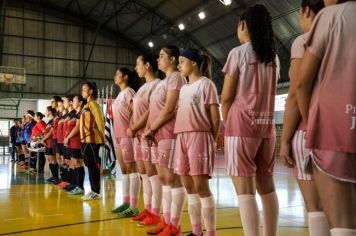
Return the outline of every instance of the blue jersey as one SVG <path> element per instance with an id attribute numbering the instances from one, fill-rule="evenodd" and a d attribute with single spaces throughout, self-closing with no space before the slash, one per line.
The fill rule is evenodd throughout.
<path id="1" fill-rule="evenodd" d="M 24 127 L 23 126 L 23 130 L 22 132 L 24 133 L 23 138 L 26 142 L 28 145 L 31 141 L 31 137 L 32 129 L 35 125 L 36 123 L 33 119 L 30 123 L 26 123 Z"/>

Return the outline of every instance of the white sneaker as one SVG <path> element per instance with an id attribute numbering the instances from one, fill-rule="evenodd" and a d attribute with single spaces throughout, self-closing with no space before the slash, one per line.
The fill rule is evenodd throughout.
<path id="1" fill-rule="evenodd" d="M 96 193 L 92 191 L 88 192 L 85 196 L 81 197 L 81 200 L 84 201 L 96 200 L 100 200 L 102 198 L 101 195 Z"/>

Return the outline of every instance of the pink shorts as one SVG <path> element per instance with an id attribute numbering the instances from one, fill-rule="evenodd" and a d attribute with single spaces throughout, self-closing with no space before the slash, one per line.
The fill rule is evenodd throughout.
<path id="1" fill-rule="evenodd" d="M 319 170 L 325 174 L 330 176 L 338 180 L 346 182 L 356 183 L 356 153 L 345 153 L 325 150 L 313 149 L 311 158 Z"/>
<path id="2" fill-rule="evenodd" d="M 115 148 L 121 149 L 123 155 L 123 159 L 125 163 L 130 163 L 135 161 L 134 157 L 133 140 L 132 138 L 119 138 L 119 142 L 116 146 L 115 144 Z M 115 142 L 117 143 L 116 140 Z"/>
<path id="3" fill-rule="evenodd" d="M 254 138 L 248 137 L 226 136 L 225 139 L 225 162 L 226 170 L 227 174 L 232 176 L 249 177 L 253 177 L 258 173 L 264 175 L 274 175 L 275 151 L 275 144 L 276 140 L 275 137 L 269 138 Z"/>
<path id="4" fill-rule="evenodd" d="M 297 130 L 293 138 L 292 143 L 292 154 L 295 162 L 295 166 L 293 169 L 293 173 L 296 179 L 301 180 L 312 180 L 311 175 L 308 171 L 306 171 L 309 158 L 311 154 L 310 150 L 305 148 L 305 132 L 302 130 Z"/>
<path id="5" fill-rule="evenodd" d="M 134 157 L 135 161 L 151 161 L 151 151 L 149 146 L 147 140 L 141 138 L 137 138 L 137 136 L 134 140 Z"/>
<path id="6" fill-rule="evenodd" d="M 163 167 L 173 169 L 174 163 L 174 153 L 175 149 L 176 141 L 175 139 L 163 139 L 158 142 L 158 164 Z"/>
<path id="7" fill-rule="evenodd" d="M 201 175 L 207 175 L 212 176 L 213 172 L 214 160 L 214 141 L 212 136 L 210 132 L 187 132 L 183 133 L 179 133 L 177 136 L 177 142 L 176 146 L 175 155 L 174 172 L 179 175 L 188 175 L 192 176 Z"/>
<path id="8" fill-rule="evenodd" d="M 159 158 L 158 147 L 157 145 L 153 143 L 151 147 L 151 160 L 152 164 L 159 164 Z"/>

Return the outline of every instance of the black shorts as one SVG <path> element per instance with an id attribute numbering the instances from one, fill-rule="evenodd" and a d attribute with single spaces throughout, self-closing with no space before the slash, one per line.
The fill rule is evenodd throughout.
<path id="1" fill-rule="evenodd" d="M 57 143 L 58 152 L 56 153 L 58 153 L 62 156 L 64 156 L 64 150 L 65 152 L 64 148 L 64 144 L 62 143 Z"/>
<path id="2" fill-rule="evenodd" d="M 22 142 L 21 140 L 21 145 L 26 145 L 27 147 L 27 144 L 25 140 L 23 140 Z"/>
<path id="3" fill-rule="evenodd" d="M 46 148 L 45 153 L 45 155 L 49 156 L 54 155 L 54 153 L 53 148 Z"/>
<path id="4" fill-rule="evenodd" d="M 53 153 L 56 154 L 58 153 L 59 155 L 59 147 L 56 139 L 52 139 L 52 145 Z"/>
<path id="5" fill-rule="evenodd" d="M 73 149 L 69 148 L 68 150 L 70 158 L 79 159 L 83 159 L 82 152 L 81 154 L 81 149 Z"/>
<path id="6" fill-rule="evenodd" d="M 64 159 L 70 160 L 72 158 L 70 156 L 70 152 L 69 148 L 68 148 L 64 146 L 63 145 L 64 149 L 64 152 L 63 153 Z"/>
<path id="7" fill-rule="evenodd" d="M 15 145 L 15 147 L 21 147 L 21 142 L 16 142 Z"/>

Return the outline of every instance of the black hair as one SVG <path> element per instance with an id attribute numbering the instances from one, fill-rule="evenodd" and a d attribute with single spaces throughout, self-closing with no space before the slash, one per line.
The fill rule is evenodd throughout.
<path id="1" fill-rule="evenodd" d="M 302 11 L 304 11 L 306 7 L 308 7 L 312 10 L 315 15 L 321 10 L 325 7 L 324 1 L 322 0 L 302 0 L 301 7 L 302 7 Z"/>
<path id="2" fill-rule="evenodd" d="M 62 98 L 60 96 L 54 95 L 56 96 L 52 96 L 52 100 L 53 99 L 57 102 L 62 101 Z"/>
<path id="3" fill-rule="evenodd" d="M 44 116 L 45 115 L 40 112 L 37 112 L 34 114 L 42 120 Z"/>
<path id="4" fill-rule="evenodd" d="M 91 96 L 96 100 L 98 97 L 98 91 L 97 84 L 94 82 L 85 82 L 84 81 L 83 86 L 86 85 L 88 86 L 91 91 L 92 89 L 92 93 Z"/>
<path id="5" fill-rule="evenodd" d="M 36 113 L 32 110 L 27 110 L 27 113 L 31 115 L 32 116 L 36 115 L 34 114 Z"/>
<path id="6" fill-rule="evenodd" d="M 166 53 L 167 53 L 169 57 L 174 57 L 176 59 L 177 67 L 179 62 L 180 51 L 178 47 L 174 45 L 167 45 L 163 47 L 162 46 L 162 50 Z"/>
<path id="7" fill-rule="evenodd" d="M 53 115 L 55 115 L 56 111 L 56 109 L 51 107 L 52 106 L 47 106 L 47 111 L 51 113 Z"/>
<path id="8" fill-rule="evenodd" d="M 276 49 L 274 41 L 274 36 L 272 26 L 272 22 L 271 17 L 268 11 L 264 5 L 257 4 L 253 6 L 246 9 L 240 17 L 240 21 L 245 21 L 249 32 L 252 45 L 254 51 L 257 57 L 257 58 L 260 63 L 269 63 L 275 60 L 276 54 Z"/>
<path id="9" fill-rule="evenodd" d="M 62 96 L 62 98 L 67 98 L 69 102 L 72 102 L 74 97 L 73 95 L 64 95 L 66 96 Z"/>
<path id="10" fill-rule="evenodd" d="M 184 51 L 189 51 L 189 52 L 194 54 L 201 58 L 202 58 L 202 60 L 200 64 L 198 62 L 199 71 L 202 75 L 208 78 L 211 78 L 211 57 L 207 54 L 204 52 L 194 48 L 189 48 Z"/>
<path id="11" fill-rule="evenodd" d="M 142 83 L 139 77 L 136 72 L 137 71 L 132 71 L 126 67 L 121 67 L 117 69 L 124 75 L 122 76 L 128 76 L 128 78 L 127 85 L 134 90 L 137 91 L 142 84 Z"/>
<path id="12" fill-rule="evenodd" d="M 74 96 L 75 98 L 76 96 L 81 104 L 81 106 L 82 106 L 86 105 L 87 101 L 88 100 L 86 100 L 81 96 L 83 95 L 78 94 L 76 95 L 74 95 L 73 98 L 74 100 Z"/>
<path id="13" fill-rule="evenodd" d="M 158 56 L 151 54 L 139 54 L 138 57 L 144 64 L 148 63 L 151 67 L 154 74 L 155 73 L 158 71 L 158 66 L 157 62 Z"/>
<path id="14" fill-rule="evenodd" d="M 338 0 L 337 3 L 338 4 L 339 4 L 351 1 L 356 1 L 356 0 Z"/>

